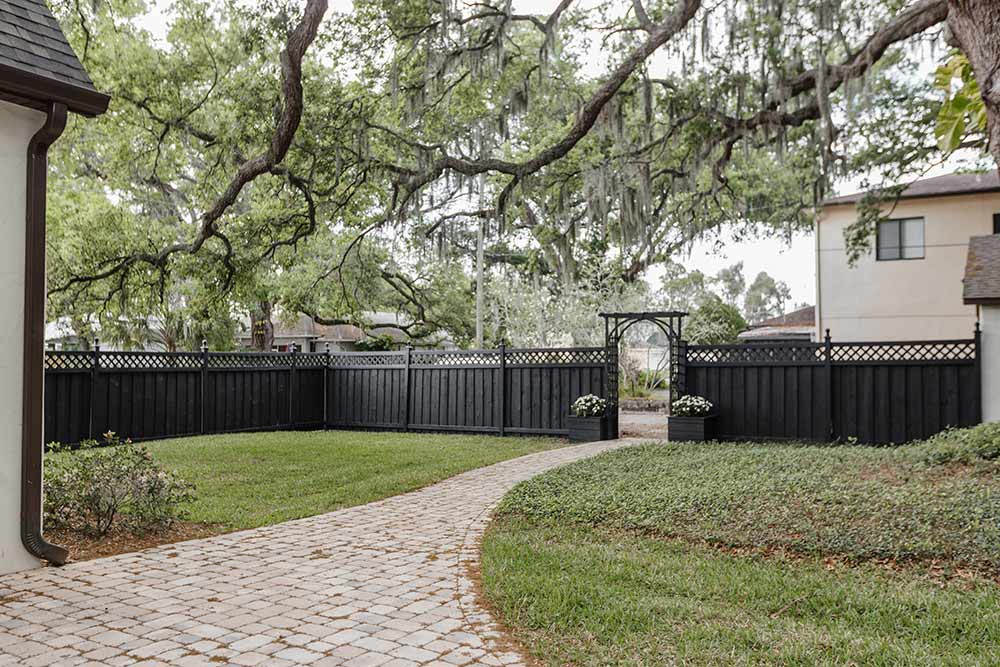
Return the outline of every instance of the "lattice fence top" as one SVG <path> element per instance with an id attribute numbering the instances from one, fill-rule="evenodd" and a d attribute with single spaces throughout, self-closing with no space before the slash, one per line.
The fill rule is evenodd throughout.
<path id="1" fill-rule="evenodd" d="M 506 364 L 511 365 L 540 365 L 544 366 L 573 364 L 604 365 L 606 358 L 605 348 L 557 348 L 555 349 L 518 349 L 508 350 L 506 356 Z"/>
<path id="2" fill-rule="evenodd" d="M 804 362 L 815 362 L 822 361 L 824 353 L 823 346 L 816 344 L 769 344 L 765 345 L 691 345 L 687 347 L 687 363 L 740 363 L 751 364 L 755 363 Z"/>
<path id="3" fill-rule="evenodd" d="M 182 353 L 148 352 L 138 351 L 136 352 L 101 352 L 99 358 L 100 368 L 109 370 L 155 369 L 195 369 L 200 368 L 202 362 L 200 353 Z"/>
<path id="4" fill-rule="evenodd" d="M 500 366 L 500 355 L 499 351 L 484 350 L 456 351 L 414 350 L 411 354 L 411 364 L 422 365 L 449 366 Z"/>
<path id="5" fill-rule="evenodd" d="M 395 366 L 404 364 L 406 352 L 359 352 L 355 353 L 347 352 L 345 353 L 332 353 L 330 356 L 330 365 L 335 368 L 350 367 L 375 366 Z"/>
<path id="6" fill-rule="evenodd" d="M 933 341 L 890 343 L 886 342 L 862 343 L 833 343 L 831 347 L 831 359 L 836 362 L 898 362 L 921 361 L 973 361 L 976 355 L 976 344 L 974 340 L 959 340 L 957 341 Z"/>
<path id="7" fill-rule="evenodd" d="M 246 368 L 258 368 L 262 369 L 291 366 L 291 354 L 287 353 L 263 352 L 221 352 L 221 353 L 208 353 L 207 367 L 211 369 Z"/>
<path id="8" fill-rule="evenodd" d="M 92 367 L 93 357 L 93 353 L 84 351 L 50 351 L 45 353 L 45 368 L 53 370 L 90 370 Z"/>
<path id="9" fill-rule="evenodd" d="M 976 345 L 975 340 L 951 340 L 946 341 L 890 342 L 849 342 L 831 343 L 829 361 L 836 363 L 889 363 L 971 361 L 975 359 Z M 809 363 L 825 363 L 827 359 L 826 345 L 821 343 L 796 344 L 698 345 L 687 346 L 687 363 L 692 364 L 730 364 Z"/>
<path id="10" fill-rule="evenodd" d="M 299 368 L 323 368 L 327 363 L 327 355 L 324 353 L 301 353 L 296 355 L 295 362 L 295 366 Z"/>

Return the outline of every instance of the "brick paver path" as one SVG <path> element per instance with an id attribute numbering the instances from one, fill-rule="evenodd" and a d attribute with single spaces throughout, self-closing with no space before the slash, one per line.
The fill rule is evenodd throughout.
<path id="1" fill-rule="evenodd" d="M 494 505 L 513 484 L 553 467 L 629 443 L 621 441 L 582 445 L 535 454 L 462 474 L 421 490 L 366 505 L 268 527 L 155 548 L 142 552 L 0 577 L 0 665 L 229 665 L 279 667 L 290 665 L 344 665 L 350 667 L 446 667 L 520 664 L 521 656 L 501 643 L 490 615 L 477 606 L 473 585 L 465 575 L 468 564 L 478 559 L 478 542 Z"/>

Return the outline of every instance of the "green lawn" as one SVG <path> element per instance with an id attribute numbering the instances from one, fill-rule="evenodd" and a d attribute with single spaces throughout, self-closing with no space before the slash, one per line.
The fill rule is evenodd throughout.
<path id="1" fill-rule="evenodd" d="M 1000 425 L 898 449 L 709 443 L 638 446 L 557 469 L 518 486 L 505 498 L 483 542 L 483 591 L 515 635 L 546 665 L 993 665 L 1000 662 L 1000 478 Z"/>
<path id="2" fill-rule="evenodd" d="M 154 458 L 196 486 L 197 500 L 190 506 L 188 519 L 236 529 L 257 527 L 365 503 L 415 489 L 477 467 L 564 445 L 564 441 L 544 438 L 503 438 L 484 436 L 337 431 L 279 432 L 219 435 L 167 440 L 147 443 Z"/>

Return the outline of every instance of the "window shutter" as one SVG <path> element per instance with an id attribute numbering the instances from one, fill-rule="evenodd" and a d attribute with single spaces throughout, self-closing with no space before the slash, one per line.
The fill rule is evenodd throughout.
<path id="1" fill-rule="evenodd" d="M 1000 213 L 993 213 L 993 234 L 1000 234 Z"/>

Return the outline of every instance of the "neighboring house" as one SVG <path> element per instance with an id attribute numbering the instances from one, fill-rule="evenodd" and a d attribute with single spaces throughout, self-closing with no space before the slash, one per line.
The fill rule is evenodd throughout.
<path id="1" fill-rule="evenodd" d="M 873 251 L 849 267 L 843 231 L 857 219 L 857 205 L 863 193 L 825 200 L 816 224 L 817 297 L 816 314 L 817 338 L 828 328 L 835 340 L 847 341 L 965 339 L 971 337 L 976 320 L 976 307 L 962 303 L 962 277 L 970 237 L 1000 232 L 1000 181 L 996 171 L 984 174 L 954 174 L 917 181 L 905 189 L 897 202 L 883 205 L 889 220 L 879 223 Z"/>
<path id="2" fill-rule="evenodd" d="M 110 100 L 94 87 L 44 0 L 2 0 L 0 8 L 0 216 L 4 242 L 0 246 L 0 307 L 5 316 L 0 319 L 0 524 L 0 574 L 39 566 L 39 558 L 61 564 L 68 558 L 66 550 L 47 542 L 42 535 L 43 378 L 45 311 L 45 252 L 47 165 L 48 149 L 63 133 L 70 112 L 89 117 L 104 113 Z"/>
<path id="3" fill-rule="evenodd" d="M 814 306 L 807 306 L 788 313 L 749 325 L 748 329 L 738 335 L 739 342 L 808 342 L 818 340 L 816 333 L 816 319 Z"/>
<path id="4" fill-rule="evenodd" d="M 334 325 L 318 325 L 310 316 L 300 315 L 292 325 L 286 325 L 276 321 L 274 328 L 274 351 L 288 351 L 293 343 L 298 350 L 305 352 L 324 352 L 328 343 L 332 351 L 354 351 L 358 342 L 369 337 L 358 327 L 350 324 Z M 243 348 L 252 348 L 253 342 L 248 325 L 245 331 L 238 335 L 238 345 Z M 399 343 L 406 338 L 401 330 L 393 328 L 386 330 L 380 329 L 377 333 L 386 333 Z"/>
<path id="5" fill-rule="evenodd" d="M 1000 421 L 1000 233 L 991 235 L 974 237 L 969 241 L 963 293 L 964 303 L 977 309 L 982 328 L 980 356 L 982 367 L 982 415 L 984 421 Z"/>

